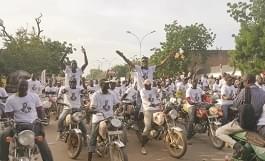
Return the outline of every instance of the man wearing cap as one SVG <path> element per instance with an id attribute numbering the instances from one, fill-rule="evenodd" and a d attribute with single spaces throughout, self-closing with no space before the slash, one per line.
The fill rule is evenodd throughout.
<path id="1" fill-rule="evenodd" d="M 60 61 L 61 68 L 64 70 L 65 76 L 65 87 L 69 87 L 69 83 L 70 79 L 76 79 L 77 83 L 77 86 L 80 87 L 81 85 L 81 78 L 84 71 L 88 64 L 88 61 L 85 49 L 82 46 L 82 51 L 84 55 L 84 59 L 85 63 L 80 69 L 77 65 L 77 64 L 76 60 L 71 61 L 71 65 L 68 65 L 65 61 L 67 54 L 67 53 L 64 54 Z"/>

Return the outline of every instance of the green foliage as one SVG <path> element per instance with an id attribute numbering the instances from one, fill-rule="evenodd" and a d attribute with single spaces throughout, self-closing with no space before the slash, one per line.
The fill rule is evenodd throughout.
<path id="1" fill-rule="evenodd" d="M 90 74 L 88 75 L 87 76 L 88 79 L 93 80 L 98 80 L 102 79 L 106 77 L 105 72 L 100 69 L 90 69 Z"/>
<path id="2" fill-rule="evenodd" d="M 161 43 L 161 47 L 158 49 L 154 49 L 155 51 L 154 55 L 151 56 L 151 62 L 154 64 L 158 64 L 169 54 L 178 52 L 180 47 L 184 50 L 185 60 L 180 60 L 172 59 L 168 61 L 164 67 L 160 69 L 157 73 L 158 76 L 169 75 L 173 75 L 179 71 L 187 71 L 189 66 L 190 66 L 194 59 L 196 63 L 200 63 L 204 60 L 199 55 L 205 51 L 206 51 L 209 46 L 212 46 L 216 36 L 211 30 L 206 28 L 203 24 L 196 23 L 188 26 L 183 26 L 178 24 L 176 20 L 173 23 L 165 26 L 166 37 L 166 41 Z M 197 51 L 195 53 L 191 51 Z"/>
<path id="3" fill-rule="evenodd" d="M 121 78 L 119 77 L 124 77 L 128 76 L 129 72 L 129 67 L 126 63 L 126 65 L 117 65 L 113 67 L 112 66 L 112 71 L 114 71 L 116 73 L 116 77 Z"/>
<path id="4" fill-rule="evenodd" d="M 244 3 L 240 2 L 231 4 L 232 3 L 228 3 L 229 8 L 228 12 L 232 18 L 239 22 L 241 27 L 239 33 L 235 36 L 236 50 L 231 52 L 230 55 L 237 68 L 238 68 L 244 73 L 251 73 L 256 74 L 260 72 L 264 71 L 265 67 L 265 0 L 253 0 L 248 3 Z"/>
<path id="5" fill-rule="evenodd" d="M 44 37 L 40 37 L 33 31 L 29 32 L 24 28 L 20 28 L 15 34 L 11 40 L 6 39 L 5 35 L 0 35 L 4 42 L 4 49 L 0 53 L 0 73 L 8 74 L 14 71 L 19 70 L 24 70 L 29 72 L 34 73 L 40 74 L 42 70 L 46 69 L 50 73 L 58 74 L 60 70 L 59 67 L 59 61 L 64 53 L 72 53 L 73 49 L 72 44 L 69 44 L 66 42 L 53 41 Z"/>

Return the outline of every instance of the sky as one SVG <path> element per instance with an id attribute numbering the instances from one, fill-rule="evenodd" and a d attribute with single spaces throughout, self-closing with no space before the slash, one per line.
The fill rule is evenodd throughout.
<path id="1" fill-rule="evenodd" d="M 41 27 L 44 31 L 42 34 L 54 40 L 62 41 L 66 41 L 73 44 L 77 51 L 69 57 L 72 59 L 76 59 L 80 66 L 84 63 L 81 51 L 82 44 L 86 49 L 89 61 L 89 65 L 85 72 L 88 73 L 90 68 L 99 68 L 106 69 L 116 64 L 124 64 L 121 58 L 115 54 L 115 50 L 121 50 L 129 58 L 140 57 L 139 43 L 136 38 L 125 32 L 130 31 L 141 37 L 154 30 L 157 31 L 145 38 L 142 44 L 142 55 L 148 56 L 152 55 L 151 49 L 160 47 L 160 42 L 165 42 L 165 35 L 164 28 L 165 24 L 169 24 L 176 20 L 182 25 L 189 25 L 197 22 L 202 23 L 216 34 L 216 39 L 212 49 L 220 48 L 223 49 L 233 49 L 235 45 L 234 40 L 231 35 L 238 32 L 239 26 L 226 12 L 228 8 L 226 4 L 229 2 L 236 2 L 239 0 L 7 0 L 0 0 L 0 17 L 4 22 L 7 31 L 12 34 L 19 28 L 23 26 L 29 29 L 33 26 L 36 26 L 34 19 L 42 13 L 43 15 Z M 0 40 L 0 49 L 2 46 L 2 40 Z"/>

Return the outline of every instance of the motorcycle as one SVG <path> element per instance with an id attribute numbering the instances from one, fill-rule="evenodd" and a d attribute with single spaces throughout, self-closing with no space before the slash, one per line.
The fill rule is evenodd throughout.
<path id="1" fill-rule="evenodd" d="M 132 100 L 125 99 L 121 101 L 121 105 L 115 110 L 115 114 L 123 121 L 125 127 L 128 129 L 132 128 L 134 121 L 135 123 L 134 117 L 135 107 L 136 109 L 135 104 L 137 104 L 131 101 Z"/>
<path id="2" fill-rule="evenodd" d="M 124 136 L 127 135 L 124 133 L 122 121 L 115 116 L 113 118 L 109 119 L 105 119 L 105 117 L 103 113 L 97 113 L 95 114 L 99 116 L 103 119 L 99 124 L 99 135 L 97 139 L 97 149 L 96 151 L 98 155 L 102 157 L 103 156 L 107 155 L 109 153 L 111 161 L 128 161 L 128 157 L 126 152 L 125 150 L 126 146 L 125 144 L 126 140 Z"/>
<path id="3" fill-rule="evenodd" d="M 232 159 L 232 161 L 265 161 L 265 142 L 264 138 L 263 138 L 256 133 L 252 132 L 241 132 L 231 135 L 231 137 L 242 145 L 243 145 L 244 149 L 243 152 L 238 152 L 233 154 Z"/>
<path id="4" fill-rule="evenodd" d="M 188 117 L 188 112 L 185 111 L 183 107 L 183 100 L 184 99 L 180 98 L 171 97 L 167 102 L 166 104 L 174 107 L 174 108 L 177 112 L 177 118 L 175 120 L 176 123 L 181 126 L 181 127 L 184 131 L 185 135 L 186 134 L 187 126 L 188 119 L 189 115 Z"/>
<path id="5" fill-rule="evenodd" d="M 81 95 L 81 107 L 85 112 L 86 110 L 86 117 L 85 115 L 86 123 L 89 124 L 90 124 L 91 119 L 91 115 L 89 113 L 90 100 L 89 95 L 88 93 Z"/>
<path id="6" fill-rule="evenodd" d="M 186 135 L 184 134 L 182 129 L 177 126 L 177 124 L 176 120 L 178 116 L 178 113 L 174 106 L 172 106 L 166 105 L 162 112 L 156 112 L 153 114 L 152 125 L 152 129 L 149 134 L 149 139 L 152 139 L 159 140 L 163 139 L 166 146 L 169 151 L 170 155 L 175 158 L 180 158 L 184 156 L 187 150 L 187 142 Z M 143 129 L 136 131 L 139 140 L 143 139 L 142 138 L 142 133 Z"/>
<path id="7" fill-rule="evenodd" d="M 4 120 L 2 119 L 0 124 L 6 127 L 7 130 L 8 128 L 10 132 L 11 130 L 13 134 L 12 136 L 7 136 L 5 140 L 8 144 L 9 142 L 9 161 L 26 161 L 37 160 L 39 152 L 36 142 L 42 142 L 44 139 L 43 135 L 34 133 L 37 124 L 42 124 L 39 120 L 33 124 L 23 123 L 16 123 L 15 124 L 13 120 L 6 119 Z"/>
<path id="8" fill-rule="evenodd" d="M 45 125 L 49 125 L 50 123 L 51 113 L 56 113 L 57 111 L 56 112 L 57 106 L 57 96 L 47 96 L 46 98 L 45 96 L 43 103 L 42 101 L 42 106 L 43 106 L 46 118 L 46 119 L 42 121 L 44 124 Z"/>
<path id="9" fill-rule="evenodd" d="M 225 144 L 220 139 L 216 137 L 215 133 L 217 129 L 218 128 L 222 125 L 221 120 L 223 116 L 223 113 L 221 107 L 216 104 L 213 104 L 216 102 L 213 100 L 208 98 L 204 98 L 204 103 L 202 103 L 196 108 L 195 115 L 195 121 L 193 124 L 193 128 L 192 135 L 194 135 L 197 133 L 204 133 L 208 132 L 208 134 L 210 141 L 215 148 L 219 149 L 223 148 Z M 188 107 L 186 103 L 186 107 L 184 109 L 187 113 L 188 111 Z M 189 122 L 186 123 L 189 124 Z"/>
<path id="10" fill-rule="evenodd" d="M 63 107 L 69 107 L 65 109 L 69 110 L 69 114 L 66 117 L 64 121 L 64 129 L 62 133 L 62 137 L 63 141 L 67 144 L 67 152 L 70 158 L 72 159 L 76 159 L 79 155 L 82 149 L 83 144 L 84 140 L 82 132 L 79 127 L 81 122 L 85 117 L 85 112 L 80 109 L 74 109 L 70 108 L 69 105 L 62 103 L 58 103 Z"/>

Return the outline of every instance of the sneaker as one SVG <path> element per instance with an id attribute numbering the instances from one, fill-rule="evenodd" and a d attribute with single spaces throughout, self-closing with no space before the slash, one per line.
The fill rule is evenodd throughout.
<path id="1" fill-rule="evenodd" d="M 141 149 L 141 153 L 144 155 L 148 154 L 147 153 L 146 149 L 144 148 L 146 147 L 142 147 Z"/>
<path id="2" fill-rule="evenodd" d="M 56 138 L 56 142 L 57 141 L 63 140 L 63 134 L 60 132 L 59 131 Z"/>

